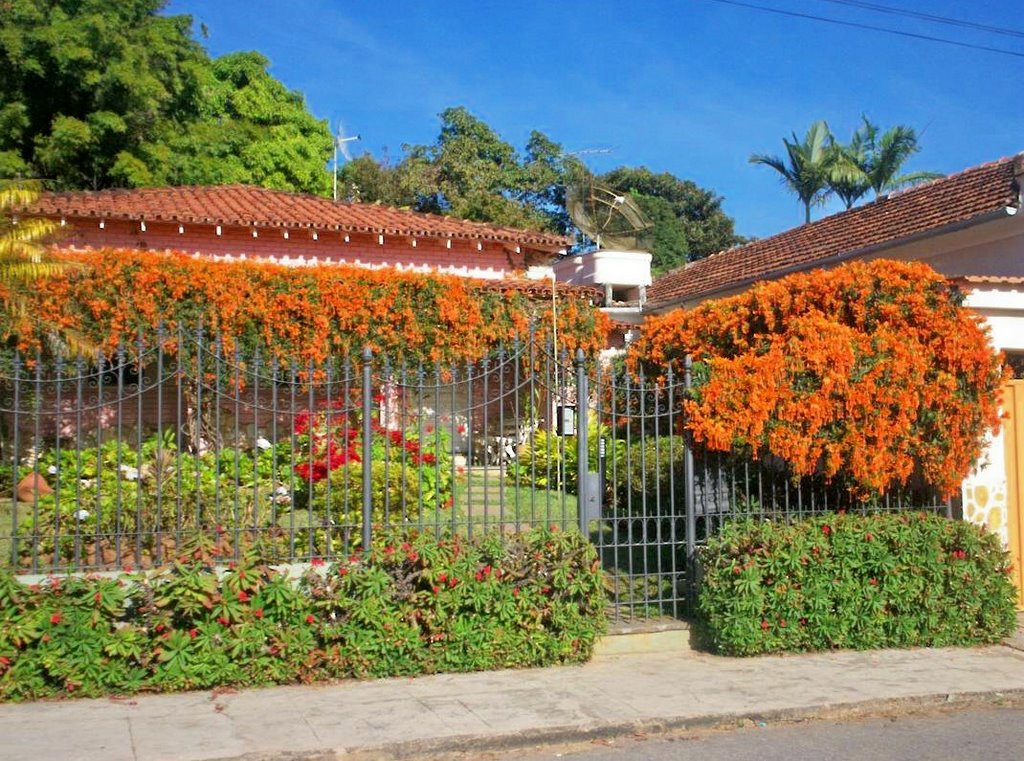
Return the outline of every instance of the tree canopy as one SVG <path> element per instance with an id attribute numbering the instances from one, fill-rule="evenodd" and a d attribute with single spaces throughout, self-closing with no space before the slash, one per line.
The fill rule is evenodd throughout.
<path id="1" fill-rule="evenodd" d="M 159 15 L 165 0 L 9 0 L 0 21 L 0 176 L 39 176 L 57 188 L 93 188 L 179 184 L 245 182 L 277 188 L 325 193 L 329 184 L 325 167 L 333 142 L 326 124 L 310 115 L 301 94 L 289 90 L 267 72 L 268 61 L 257 52 L 234 53 L 212 60 L 193 35 L 191 17 Z"/>
<path id="2" fill-rule="evenodd" d="M 406 145 L 404 158 L 394 163 L 386 157 L 379 161 L 366 153 L 345 165 L 339 175 L 344 194 L 350 199 L 410 207 L 420 211 L 449 214 L 478 221 L 570 233 L 575 230 L 565 210 L 565 186 L 587 170 L 579 160 L 546 135 L 533 130 L 522 153 L 464 107 L 450 108 L 441 113 L 441 128 L 437 139 L 429 145 Z M 650 238 L 654 270 L 663 271 L 743 242 L 734 232 L 733 221 L 721 210 L 721 196 L 666 172 L 657 174 L 646 168 L 621 167 L 598 177 L 596 181 L 623 193 L 631 193 L 654 225 Z"/>
<path id="3" fill-rule="evenodd" d="M 733 220 L 724 213 L 721 207 L 722 197 L 687 180 L 683 180 L 668 172 L 654 173 L 646 167 L 628 167 L 622 166 L 598 177 L 601 183 L 613 188 L 631 193 L 644 213 L 652 222 L 654 226 L 650 234 L 650 251 L 653 257 L 652 266 L 656 273 L 671 269 L 729 248 L 745 240 L 735 234 Z"/>

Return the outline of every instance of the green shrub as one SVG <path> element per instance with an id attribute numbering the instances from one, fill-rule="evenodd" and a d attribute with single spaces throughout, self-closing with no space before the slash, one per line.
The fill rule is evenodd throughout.
<path id="1" fill-rule="evenodd" d="M 20 477 L 38 471 L 51 485 L 55 493 L 39 496 L 37 504 L 26 513 L 18 529 L 19 548 L 23 564 L 60 565 L 74 560 L 77 552 L 88 566 L 110 565 L 116 555 L 115 543 L 122 557 L 133 557 L 136 551 L 148 560 L 175 552 L 173 547 L 155 545 L 159 536 L 170 537 L 179 532 L 187 536 L 203 530 L 273 526 L 276 516 L 291 509 L 291 495 L 302 486 L 292 474 L 287 445 L 245 448 L 228 447 L 198 455 L 178 450 L 171 434 L 149 437 L 137 446 L 113 439 L 95 447 L 44 450 L 33 465 L 21 467 Z M 33 536 L 38 544 L 32 548 Z"/>
<path id="2" fill-rule="evenodd" d="M 586 661 L 604 624 L 605 601 L 599 564 L 593 547 L 579 534 L 536 529 L 513 537 L 490 536 L 477 540 L 409 533 L 380 537 L 369 553 L 329 567 L 317 562 L 297 581 L 253 556 L 217 572 L 215 546 L 199 547 L 163 569 L 114 579 L 91 577 L 52 578 L 41 585 L 26 586 L 0 571 L 0 699 L 19 700 L 36 698 L 290 683 L 340 677 L 374 677 L 543 665 Z"/>
<path id="3" fill-rule="evenodd" d="M 734 655 L 847 648 L 862 649 L 893 647 L 971 645 L 997 642 L 1014 628 L 1016 592 L 1009 577 L 1009 559 L 998 538 L 978 526 L 924 513 L 829 514 L 794 523 L 741 521 L 726 525 L 721 534 L 710 538 L 700 554 L 703 576 L 698 599 L 698 617 L 706 644 L 716 651 Z"/>
<path id="4" fill-rule="evenodd" d="M 618 508 L 623 511 L 627 510 L 633 515 L 654 514 L 668 515 L 671 505 L 677 515 L 683 515 L 685 503 L 684 442 L 681 436 L 655 438 L 651 437 L 630 444 L 625 455 L 618 455 L 615 464 L 615 492 Z M 610 480 L 613 475 L 609 470 L 607 475 Z"/>
<path id="5" fill-rule="evenodd" d="M 544 489 L 561 490 L 568 494 L 577 494 L 578 468 L 577 436 L 561 436 L 552 431 L 537 429 L 530 436 L 528 440 L 519 446 L 516 459 L 507 469 L 507 478 L 517 485 Z M 607 446 L 606 455 L 610 463 L 613 447 L 616 452 L 616 458 L 621 458 L 625 450 L 625 442 L 611 439 L 610 427 L 599 423 L 596 415 L 590 414 L 588 422 L 588 456 L 590 471 L 596 471 L 598 467 L 599 441 L 604 438 Z"/>

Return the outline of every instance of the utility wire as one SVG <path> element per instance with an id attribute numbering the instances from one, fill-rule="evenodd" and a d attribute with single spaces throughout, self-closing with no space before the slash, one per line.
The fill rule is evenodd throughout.
<path id="1" fill-rule="evenodd" d="M 973 44 L 960 41 L 903 31 L 889 28 L 841 20 L 804 13 L 773 8 L 735 0 L 709 0 L 713 2 L 787 16 L 812 20 L 843 26 L 887 33 L 910 38 L 946 44 L 964 48 L 986 51 L 1020 58 L 1024 58 L 1024 52 Z"/>
<path id="2" fill-rule="evenodd" d="M 944 24 L 980 31 L 1009 36 L 1024 38 L 1024 31 L 1003 27 L 982 24 L 966 20 L 919 12 L 887 5 L 856 0 L 820 0 L 826 2 L 869 10 Z"/>

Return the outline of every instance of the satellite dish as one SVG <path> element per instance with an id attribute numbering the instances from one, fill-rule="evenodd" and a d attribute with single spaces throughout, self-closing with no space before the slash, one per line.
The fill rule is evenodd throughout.
<path id="1" fill-rule="evenodd" d="M 333 186 L 333 200 L 338 201 L 338 173 L 339 161 L 338 156 L 340 152 L 345 161 L 352 161 L 352 156 L 348 144 L 361 139 L 359 135 L 348 136 L 345 132 L 343 123 L 339 120 L 337 124 L 337 128 L 334 137 Z"/>
<path id="2" fill-rule="evenodd" d="M 583 172 L 579 178 L 569 183 L 566 189 L 566 210 L 575 225 L 600 248 L 629 251 L 645 249 L 647 234 L 653 226 L 631 195 L 597 183 L 589 172 Z"/>

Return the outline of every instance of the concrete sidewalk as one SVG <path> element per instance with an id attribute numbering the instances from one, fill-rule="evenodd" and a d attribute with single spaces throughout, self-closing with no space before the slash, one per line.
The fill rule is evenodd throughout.
<path id="1" fill-rule="evenodd" d="M 182 761 L 216 759 L 308 759 L 417 757 L 432 758 L 445 753 L 612 736 L 631 732 L 711 726 L 749 719 L 769 721 L 813 716 L 843 708 L 865 711 L 890 707 L 907 700 L 926 705 L 971 698 L 1020 700 L 1024 695 L 1024 653 L 1006 646 L 984 648 L 840 653 L 736 659 L 686 652 L 601 656 L 585 666 L 453 675 L 214 693 L 139 696 L 131 699 L 52 702 L 0 706 L 0 759 L 44 761 Z"/>

